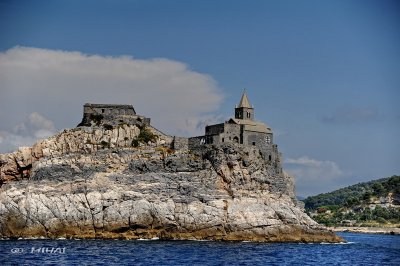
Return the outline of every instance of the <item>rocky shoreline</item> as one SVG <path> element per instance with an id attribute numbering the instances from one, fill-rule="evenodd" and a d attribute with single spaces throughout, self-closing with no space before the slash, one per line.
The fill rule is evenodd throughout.
<path id="1" fill-rule="evenodd" d="M 60 238 L 137 239 L 179 239 L 278 242 L 344 242 L 335 233 L 319 225 L 306 215 L 294 197 L 293 178 L 284 173 L 276 174 L 275 166 L 264 160 L 257 147 L 244 147 L 237 144 L 207 145 L 201 151 L 171 150 L 171 138 L 153 130 L 158 139 L 151 143 L 142 143 L 137 148 L 130 145 L 131 139 L 141 133 L 137 126 L 124 125 L 110 129 L 98 128 L 77 128 L 67 131 L 11 154 L 0 155 L 1 167 L 0 210 L 0 238 L 30 238 L 35 237 Z"/>
<path id="2" fill-rule="evenodd" d="M 400 228 L 380 227 L 327 227 L 331 230 L 335 232 L 346 232 L 359 233 L 378 234 L 400 235 Z"/>

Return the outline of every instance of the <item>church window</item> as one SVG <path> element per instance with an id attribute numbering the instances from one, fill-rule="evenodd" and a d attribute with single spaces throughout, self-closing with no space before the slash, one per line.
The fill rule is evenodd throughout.
<path id="1" fill-rule="evenodd" d="M 105 111 L 105 109 L 102 109 L 102 113 L 106 112 Z"/>
<path id="2" fill-rule="evenodd" d="M 224 138 L 222 138 L 222 142 L 224 142 Z"/>
<path id="3" fill-rule="evenodd" d="M 269 161 L 273 160 L 272 159 L 271 155 L 269 155 Z"/>

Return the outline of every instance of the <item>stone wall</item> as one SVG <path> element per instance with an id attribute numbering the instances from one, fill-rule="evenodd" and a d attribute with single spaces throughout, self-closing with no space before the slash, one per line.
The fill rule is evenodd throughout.
<path id="1" fill-rule="evenodd" d="M 211 126 L 206 127 L 206 131 L 205 140 L 207 144 L 233 143 L 240 143 L 241 137 L 241 126 L 236 124 L 224 123 L 223 124 L 219 124 Z"/>
<path id="2" fill-rule="evenodd" d="M 190 150 L 196 150 L 200 148 L 205 145 L 205 136 L 198 136 L 196 137 L 192 137 L 188 138 L 188 146 Z"/>
<path id="3" fill-rule="evenodd" d="M 240 125 L 235 124 L 225 123 L 224 128 L 224 132 L 225 133 L 221 134 L 221 142 L 235 142 L 240 143 L 240 138 L 241 132 Z"/>
<path id="4" fill-rule="evenodd" d="M 115 126 L 125 124 L 131 125 L 135 125 L 141 127 L 150 125 L 150 118 L 145 117 L 143 116 L 137 115 L 132 105 L 123 105 L 101 104 L 90 104 L 88 103 L 84 105 L 84 110 L 83 117 L 81 122 L 78 126 L 96 126 L 106 125 Z"/>
<path id="5" fill-rule="evenodd" d="M 126 105 L 106 104 L 94 104 L 86 103 L 84 106 L 84 114 L 92 114 L 113 115 L 135 115 L 136 113 L 132 105 Z"/>
<path id="6" fill-rule="evenodd" d="M 185 150 L 189 149 L 189 139 L 185 137 L 182 137 L 174 136 L 172 144 L 172 148 L 175 150 Z"/>
<path id="7" fill-rule="evenodd" d="M 206 131 L 205 134 L 208 135 L 212 135 L 219 134 L 224 132 L 224 123 L 220 123 L 222 124 L 210 125 L 212 126 L 206 126 L 205 131 Z"/>

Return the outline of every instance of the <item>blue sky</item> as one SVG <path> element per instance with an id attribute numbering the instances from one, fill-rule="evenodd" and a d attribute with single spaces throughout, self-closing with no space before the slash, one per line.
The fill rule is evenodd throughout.
<path id="1" fill-rule="evenodd" d="M 233 109 L 245 87 L 255 110 L 256 119 L 269 123 L 275 133 L 275 141 L 285 157 L 285 169 L 296 175 L 298 195 L 311 195 L 359 182 L 400 173 L 400 109 L 398 104 L 400 92 L 400 4 L 396 1 L 356 1 L 352 0 L 320 1 L 129 1 L 116 0 L 76 1 L 0 1 L 0 72 L 0 134 L 0 148 L 2 152 L 12 149 L 14 145 L 28 143 L 51 132 L 75 126 L 81 118 L 81 106 L 87 101 L 108 101 L 134 104 L 138 112 L 152 117 L 153 124 L 168 133 L 186 135 L 201 134 L 203 124 L 222 121 L 233 114 Z M 98 84 L 71 72 L 64 76 L 65 70 L 50 72 L 73 57 L 75 69 L 90 69 L 90 73 L 97 71 L 96 65 L 108 73 Z M 55 65 L 43 67 L 41 72 L 33 68 L 54 60 Z M 130 65 L 122 71 L 116 71 L 126 65 Z M 125 75 L 121 83 L 118 75 Z M 137 69 L 149 69 L 142 73 Z"/>

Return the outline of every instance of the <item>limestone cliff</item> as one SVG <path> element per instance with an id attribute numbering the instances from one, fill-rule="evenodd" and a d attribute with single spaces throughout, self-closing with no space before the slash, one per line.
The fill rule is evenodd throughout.
<path id="1" fill-rule="evenodd" d="M 0 203 L 0 237 L 31 237 L 35 236 L 93 238 L 124 238 L 133 239 L 144 238 L 181 239 L 246 240 L 278 242 L 292 241 L 315 242 L 338 242 L 340 238 L 320 226 L 305 214 L 294 199 L 293 178 L 285 174 L 276 175 L 270 168 L 274 167 L 263 159 L 258 149 L 254 147 L 244 147 L 237 144 L 205 145 L 203 149 L 196 151 L 170 149 L 172 138 L 151 127 L 146 128 L 157 137 L 145 143 L 140 138 L 142 129 L 134 125 L 119 125 L 105 128 L 100 126 L 82 127 L 64 131 L 52 137 L 38 142 L 32 147 L 21 148 L 13 153 L 0 155 L 1 176 Z"/>

